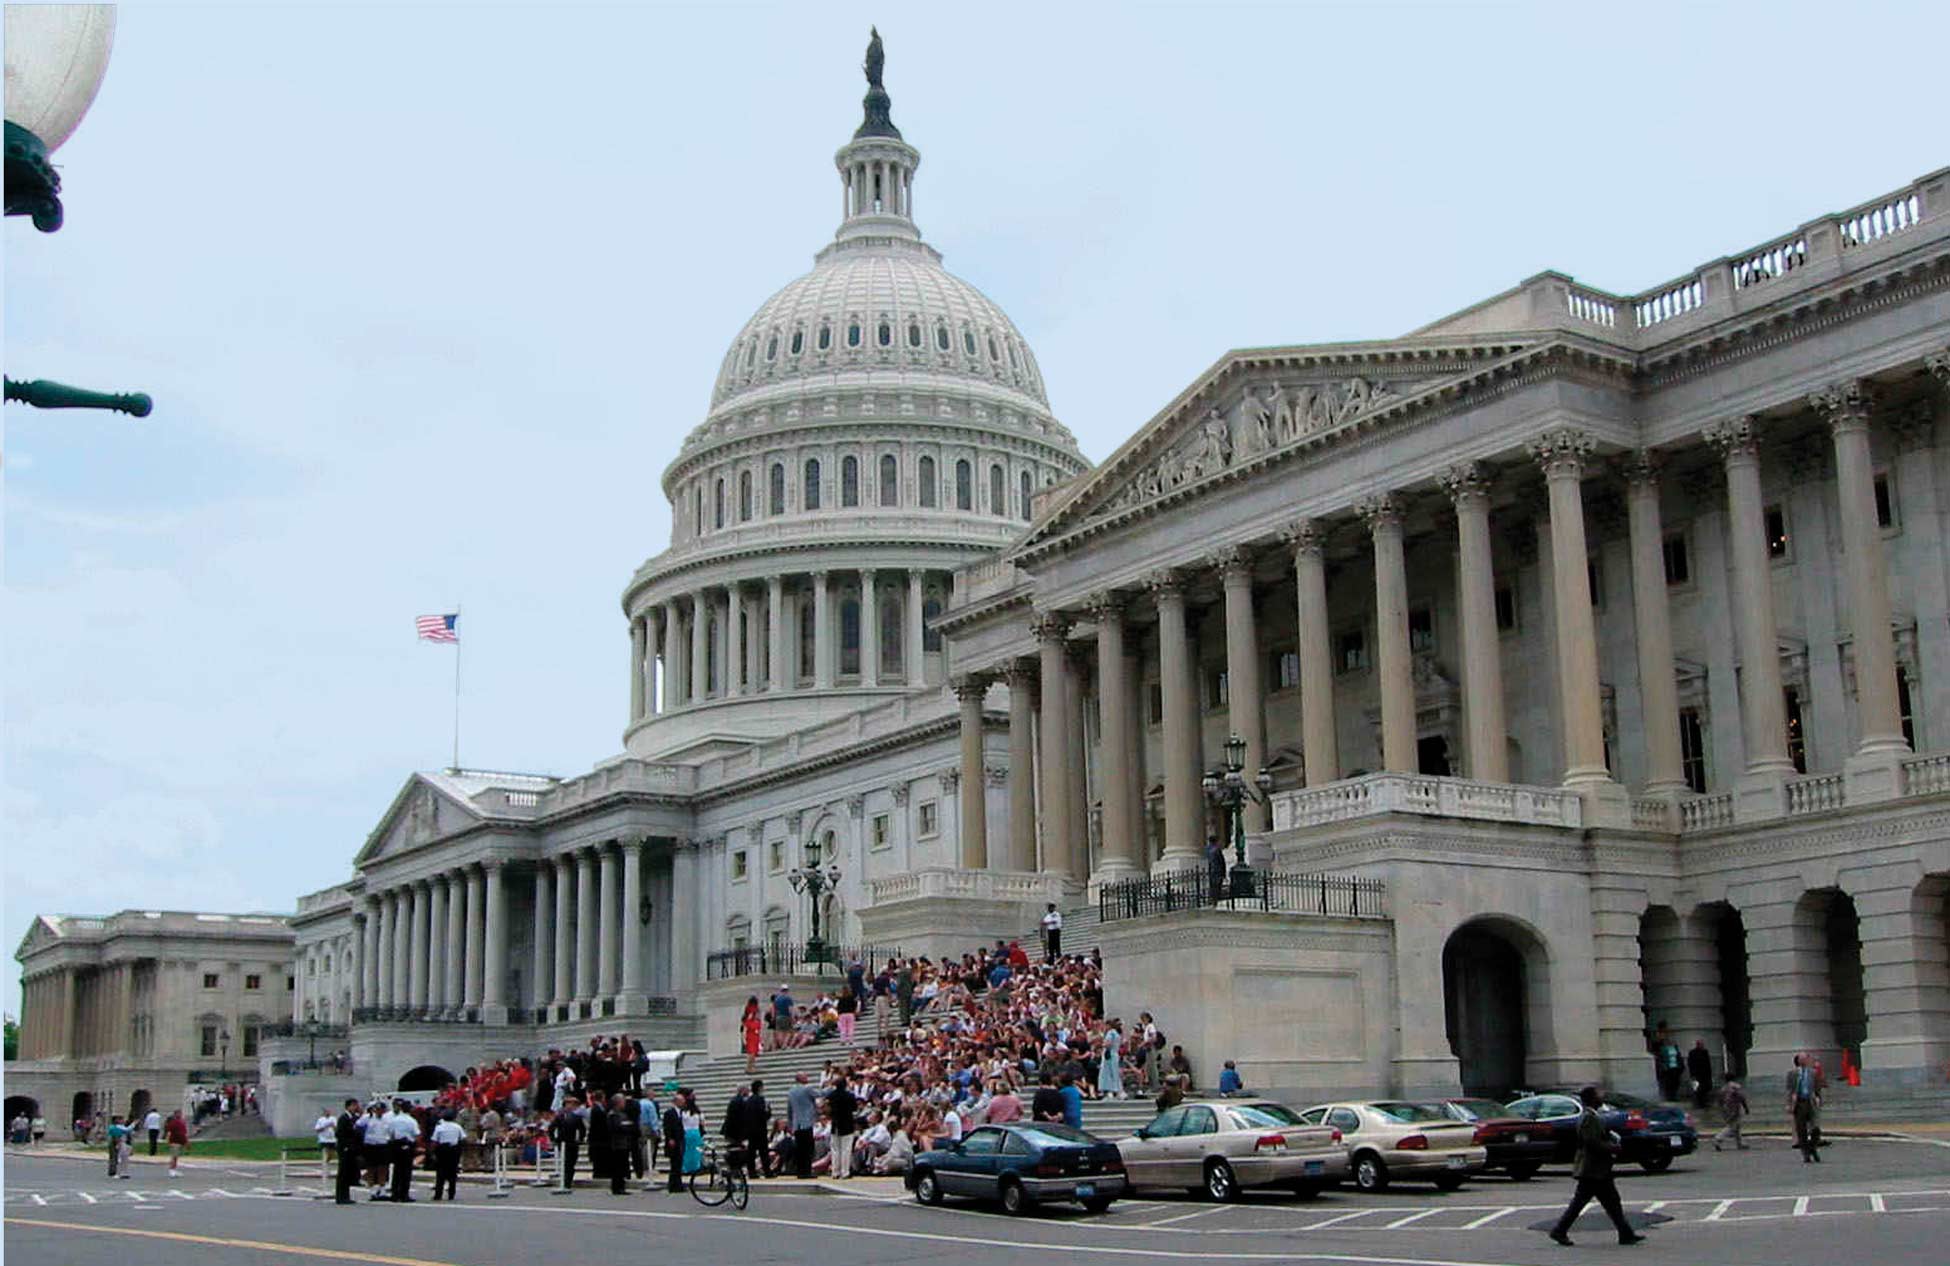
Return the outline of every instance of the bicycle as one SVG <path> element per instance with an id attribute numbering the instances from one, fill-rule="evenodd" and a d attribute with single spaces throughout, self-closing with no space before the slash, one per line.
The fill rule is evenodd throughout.
<path id="1" fill-rule="evenodd" d="M 690 1193 L 699 1203 L 709 1207 L 721 1206 L 728 1200 L 739 1210 L 746 1209 L 749 1199 L 749 1182 L 742 1165 L 742 1150 L 733 1149 L 726 1163 L 721 1163 L 715 1147 L 707 1144 L 703 1149 L 700 1167 L 688 1175 L 687 1184 Z"/>

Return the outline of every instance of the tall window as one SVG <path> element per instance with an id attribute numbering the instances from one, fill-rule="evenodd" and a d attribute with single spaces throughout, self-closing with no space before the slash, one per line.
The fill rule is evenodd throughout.
<path id="1" fill-rule="evenodd" d="M 1665 536 L 1662 547 L 1666 583 L 1670 586 L 1680 586 L 1690 582 L 1690 562 L 1686 538 L 1683 533 Z"/>
<path id="2" fill-rule="evenodd" d="M 1897 679 L 1897 689 L 1900 723 L 1905 741 L 1913 751 L 1916 747 L 1915 724 L 1912 686 L 1908 670 L 1899 668 Z"/>
<path id="3" fill-rule="evenodd" d="M 721 530 L 725 524 L 725 484 L 723 478 L 715 480 L 714 489 L 714 527 Z"/>
<path id="4" fill-rule="evenodd" d="M 968 511 L 973 509 L 972 476 L 972 465 L 967 459 L 959 459 L 956 464 L 956 508 L 963 511 Z"/>
<path id="5" fill-rule="evenodd" d="M 918 497 L 919 505 L 925 508 L 934 508 L 937 504 L 936 473 L 935 459 L 931 456 L 922 456 L 918 463 Z"/>
<path id="6" fill-rule="evenodd" d="M 924 651 L 937 652 L 941 649 L 941 635 L 934 625 L 941 612 L 941 603 L 937 596 L 929 596 L 924 600 L 922 610 Z"/>
<path id="7" fill-rule="evenodd" d="M 861 608 L 858 596 L 850 596 L 842 601 L 840 610 L 841 622 L 840 674 L 859 674 L 861 663 L 861 645 L 860 640 Z"/>
<path id="8" fill-rule="evenodd" d="M 1806 736 L 1799 693 L 1795 688 L 1790 687 L 1784 690 L 1787 727 L 1788 753 L 1797 773 L 1805 774 L 1807 770 L 1806 745 Z"/>
<path id="9" fill-rule="evenodd" d="M 821 464 L 817 458 L 809 458 L 804 462 L 802 500 L 804 509 L 811 511 L 821 509 Z"/>
<path id="10" fill-rule="evenodd" d="M 849 455 L 842 459 L 841 490 L 841 507 L 857 507 L 859 503 L 859 466 L 857 458 Z"/>
<path id="11" fill-rule="evenodd" d="M 739 475 L 738 509 L 740 522 L 747 522 L 751 520 L 753 512 L 753 493 L 751 472 L 745 471 Z"/>
<path id="12" fill-rule="evenodd" d="M 768 515 L 777 516 L 785 514 L 785 491 L 786 479 L 783 464 L 775 462 L 770 468 L 768 495 Z"/>
<path id="13" fill-rule="evenodd" d="M 879 620 L 880 668 L 883 673 L 898 673 L 903 671 L 902 611 L 900 598 L 891 590 L 882 594 L 879 604 Z"/>
<path id="14" fill-rule="evenodd" d="M 899 503 L 899 488 L 898 465 L 896 458 L 891 455 L 883 455 L 879 461 L 878 486 L 878 504 L 882 507 L 896 507 Z"/>
<path id="15" fill-rule="evenodd" d="M 1774 504 L 1764 508 L 1764 531 L 1768 554 L 1771 559 L 1786 559 L 1789 555 L 1790 539 L 1782 505 Z"/>
<path id="16" fill-rule="evenodd" d="M 1409 614 L 1409 627 L 1410 649 L 1415 652 L 1433 652 L 1436 648 L 1436 639 L 1432 608 L 1424 606 L 1412 609 Z"/>
<path id="17" fill-rule="evenodd" d="M 1019 477 L 1019 515 L 1025 521 L 1031 520 L 1032 516 L 1033 494 L 1033 485 L 1031 476 L 1028 471 L 1022 471 Z"/>
<path id="18" fill-rule="evenodd" d="M 1007 512 L 1005 485 L 1005 474 L 1001 464 L 992 464 L 990 474 L 989 486 L 990 509 L 995 516 L 1006 516 Z"/>
<path id="19" fill-rule="evenodd" d="M 816 675 L 816 614 L 812 596 L 808 593 L 802 596 L 799 607 L 799 641 L 798 672 L 801 679 L 813 679 Z"/>
<path id="20" fill-rule="evenodd" d="M 1690 707 L 1681 709 L 1679 713 L 1682 768 L 1682 773 L 1689 790 L 1703 795 L 1707 790 L 1705 733 L 1699 709 Z"/>

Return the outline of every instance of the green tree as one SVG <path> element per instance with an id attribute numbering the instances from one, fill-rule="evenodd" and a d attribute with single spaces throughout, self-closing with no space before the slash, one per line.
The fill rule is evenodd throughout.
<path id="1" fill-rule="evenodd" d="M 11 1016 L 6 1016 L 4 1022 L 4 1060 L 11 1061 L 17 1058 L 19 1043 L 19 1026 L 16 1020 Z"/>

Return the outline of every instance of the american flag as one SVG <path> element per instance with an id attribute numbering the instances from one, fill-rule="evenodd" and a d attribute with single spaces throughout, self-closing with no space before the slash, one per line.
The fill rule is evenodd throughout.
<path id="1" fill-rule="evenodd" d="M 457 627 L 458 613 L 423 615 L 416 618 L 416 628 L 419 639 L 437 642 L 458 643 Z"/>

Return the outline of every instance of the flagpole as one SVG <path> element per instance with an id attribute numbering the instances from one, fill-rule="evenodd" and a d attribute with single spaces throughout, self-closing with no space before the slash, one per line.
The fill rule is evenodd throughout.
<path id="1" fill-rule="evenodd" d="M 454 697 L 453 744 L 453 758 L 452 767 L 455 772 L 460 770 L 459 753 L 459 745 L 461 686 L 461 653 L 462 645 L 458 637 L 457 625 L 460 608 L 457 603 L 455 610 L 456 621 Z"/>

